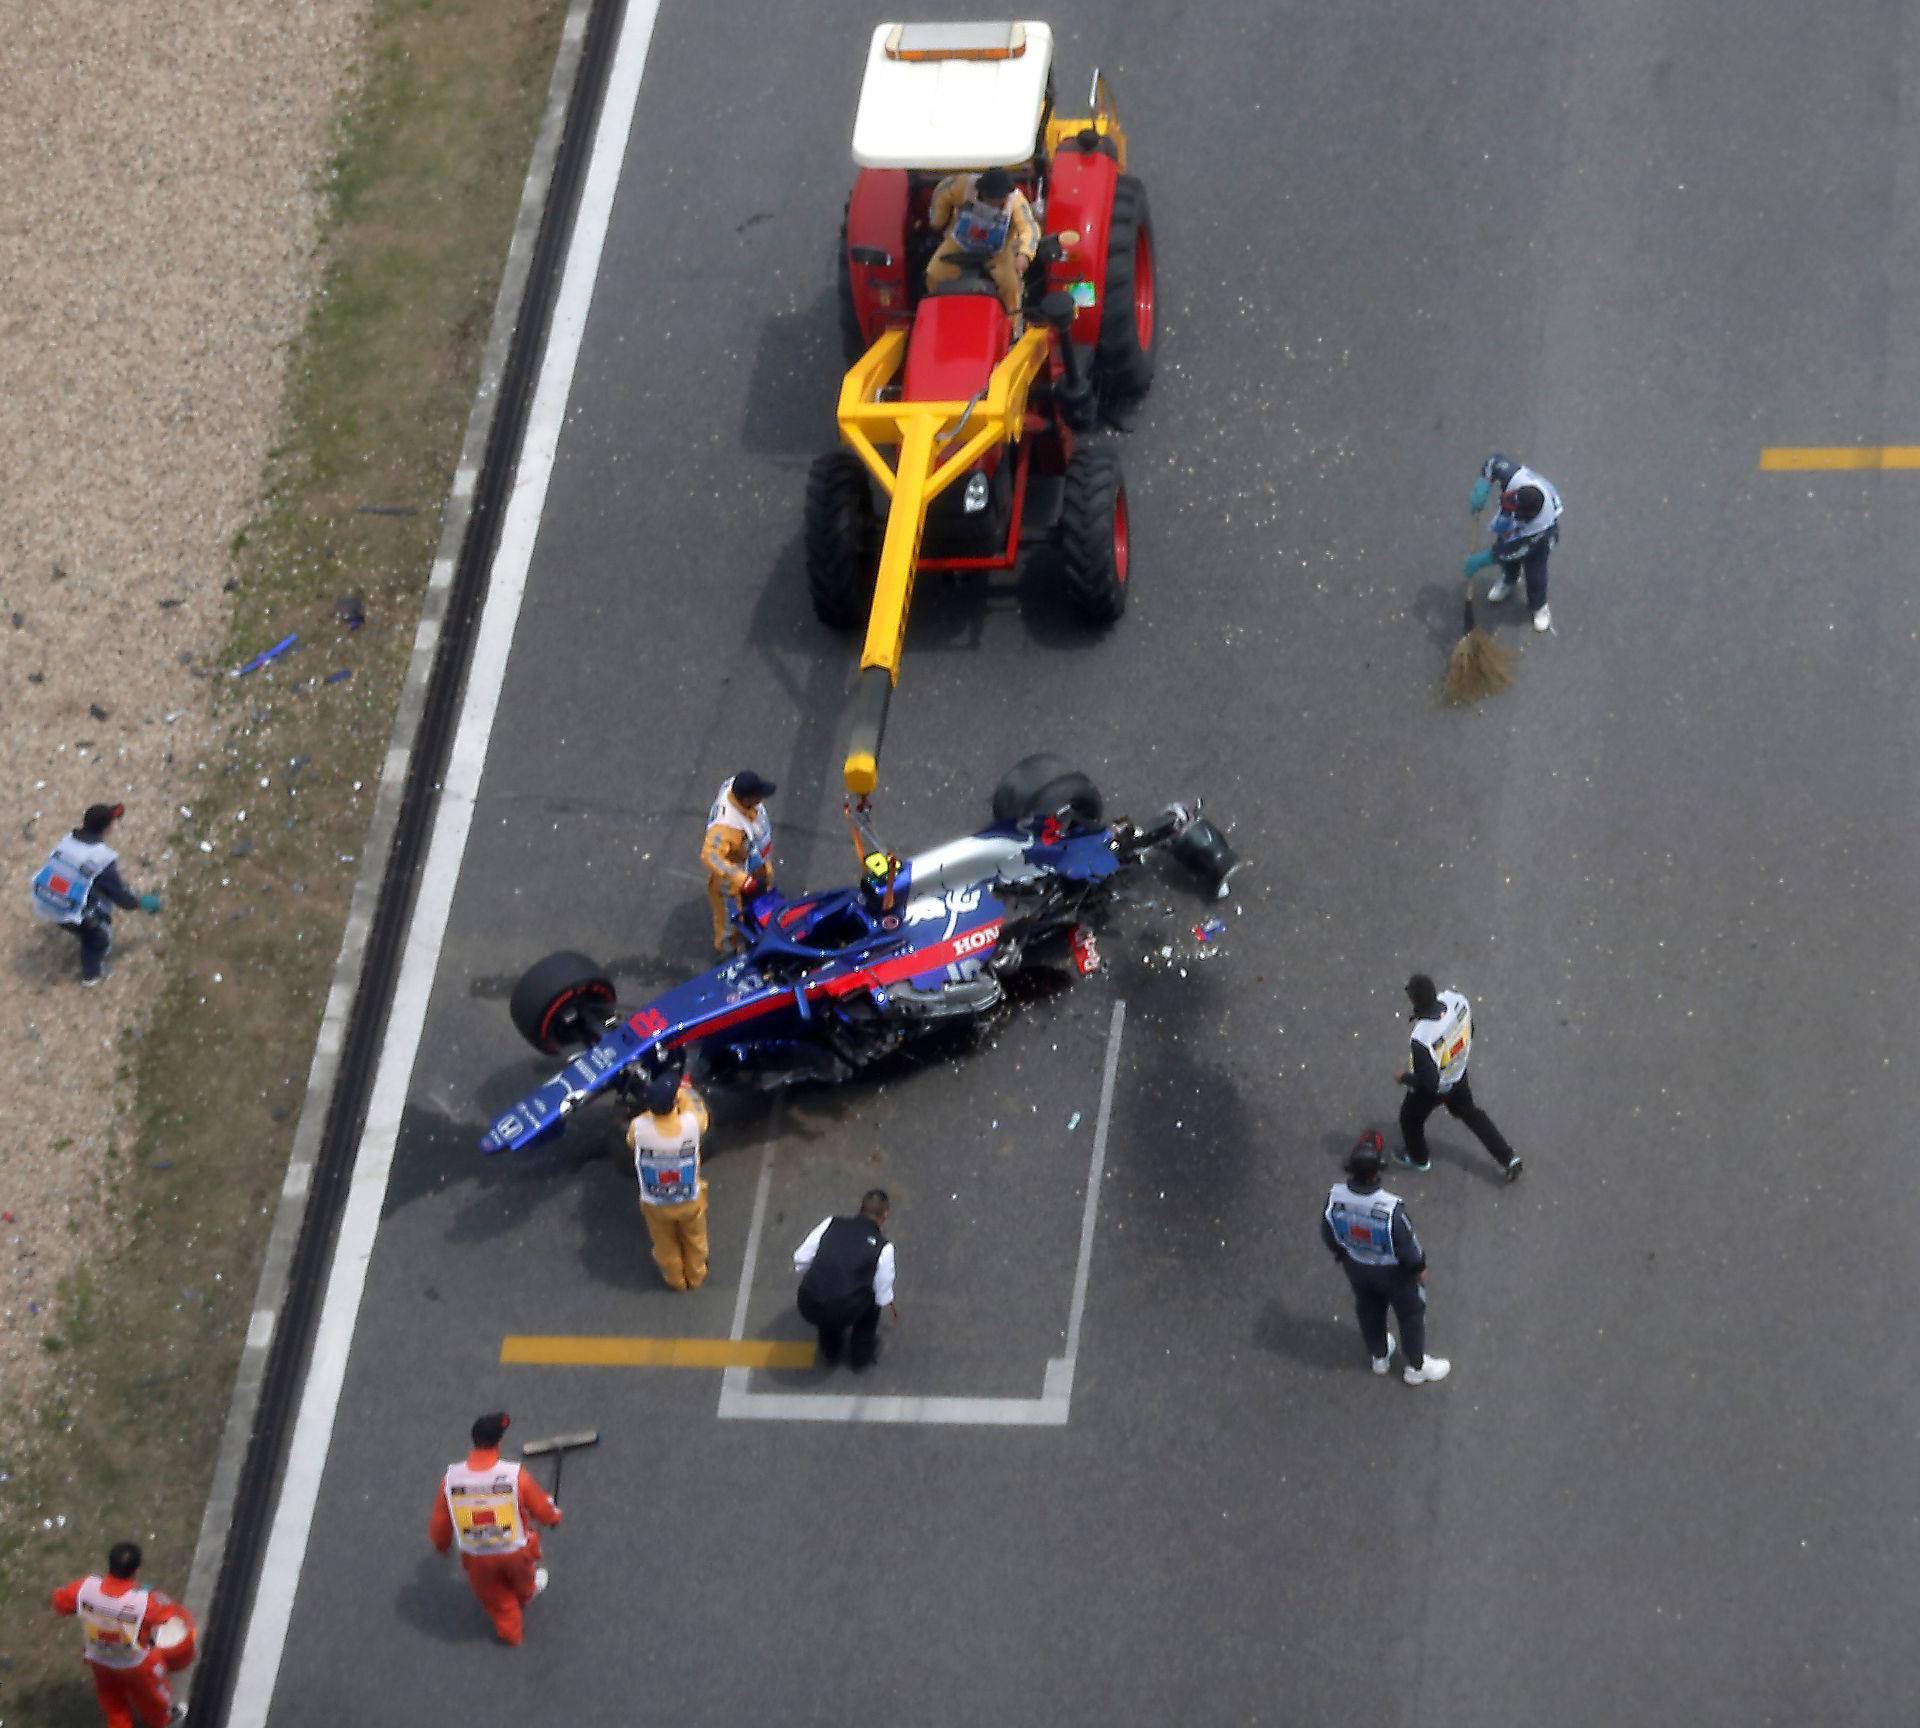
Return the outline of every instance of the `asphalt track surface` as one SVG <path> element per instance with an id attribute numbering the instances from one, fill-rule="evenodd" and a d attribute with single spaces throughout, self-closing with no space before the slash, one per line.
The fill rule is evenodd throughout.
<path id="1" fill-rule="evenodd" d="M 489 1114 L 539 1076 L 504 1013 L 511 977 L 551 947 L 599 952 L 633 1000 L 701 963 L 707 934 L 694 850 L 714 783 L 744 762 L 772 775 L 784 882 L 837 882 L 850 863 L 836 783 L 853 646 L 813 622 L 798 535 L 806 461 L 830 443 L 838 364 L 830 269 L 868 9 L 667 0 L 661 10 L 388 1192 L 271 1716 L 277 1724 L 905 1722 L 1898 1723 L 1917 1692 L 1911 1448 L 1920 1412 L 1899 1303 L 1920 1218 L 1910 1166 L 1919 629 L 1907 535 L 1919 475 L 1760 473 L 1761 447 L 1915 441 L 1916 41 L 1905 9 L 1632 1 L 1607 7 L 1062 6 L 1053 12 L 1063 93 L 1112 72 L 1157 219 L 1163 346 L 1157 389 L 1126 439 L 1137 592 L 1115 631 L 1089 637 L 1040 581 L 921 589 L 883 765 L 882 820 L 901 850 L 973 825 L 1000 768 L 1039 746 L 1073 754 L 1126 810 L 1202 793 L 1250 862 L 1219 945 L 1186 933 L 1207 908 L 1157 880 L 1123 914 L 1109 974 L 1032 1005 L 978 1052 L 833 1093 L 715 1099 L 712 1282 L 691 1297 L 658 1286 L 608 1115 L 511 1162 L 474 1153 Z M 1101 1071 L 1115 1000 L 1127 1005 L 1070 1423 L 1049 1429 L 718 1420 L 715 1372 L 497 1366 L 508 1332 L 727 1337 L 759 1170 L 772 1172 L 745 1333 L 801 1338 L 784 1258 L 810 1225 L 878 1180 L 894 1191 L 902 1313 L 872 1391 L 1032 1397 L 1066 1327 Z M 1432 1258 L 1432 1346 L 1456 1366 L 1437 1388 L 1374 1380 L 1314 1220 L 1353 1132 L 1392 1123 L 1406 972 L 1420 966 L 1476 997 L 1475 1089 L 1528 1160 L 1515 1188 L 1442 1116 L 1433 1173 L 1399 1181 Z M 509 1653 L 423 1535 L 436 1476 L 479 1409 L 513 1409 L 516 1437 L 597 1424 L 601 1450 L 569 1462 L 552 1588 Z M 1520 685 L 1475 713 L 1437 708 L 1474 467 L 1497 446 L 1552 474 L 1568 501 L 1547 638 L 1502 615 Z M 841 1393 L 845 1375 L 758 1373 L 755 1388 Z"/>

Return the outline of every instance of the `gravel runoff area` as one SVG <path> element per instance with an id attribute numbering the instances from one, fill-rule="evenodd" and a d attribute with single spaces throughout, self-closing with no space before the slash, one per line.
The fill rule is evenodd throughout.
<path id="1" fill-rule="evenodd" d="M 33 918 L 25 886 L 51 843 L 97 800 L 127 805 L 116 839 L 133 888 L 166 893 L 180 804 L 190 805 L 214 740 L 206 698 L 227 623 L 230 543 L 251 513 L 280 416 L 286 356 L 320 278 L 316 248 L 333 120 L 352 73 L 370 0 L 134 0 L 84 7 L 0 1 L 0 499 L 0 869 L 0 942 L 8 1010 L 0 1019 L 0 1212 L 0 1399 L 0 1458 L 11 1452 L 57 1358 L 44 1349 L 50 1299 L 73 1267 L 112 1248 L 116 1227 L 100 1177 L 131 1101 L 117 1072 L 157 993 L 167 922 L 121 914 L 114 976 L 98 990 L 79 989 L 76 944 Z"/>

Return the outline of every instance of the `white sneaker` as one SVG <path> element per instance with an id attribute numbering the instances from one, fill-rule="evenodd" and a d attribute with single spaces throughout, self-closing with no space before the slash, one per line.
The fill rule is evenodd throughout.
<path id="1" fill-rule="evenodd" d="M 549 1585 L 550 1575 L 548 1568 L 540 1566 L 535 1569 L 534 1580 L 534 1596 L 541 1595 Z M 1442 1369 L 1444 1373 L 1444 1363 Z"/>
<path id="2" fill-rule="evenodd" d="M 1419 1368 L 1408 1366 L 1403 1370 L 1403 1378 L 1406 1383 L 1412 1385 L 1444 1379 L 1450 1372 L 1451 1365 L 1449 1360 L 1428 1354 Z"/>
<path id="3" fill-rule="evenodd" d="M 1372 1371 L 1375 1375 L 1382 1376 L 1387 1375 L 1396 1347 L 1396 1341 L 1390 1336 L 1388 1342 L 1388 1350 L 1384 1356 L 1370 1359 Z"/>
<path id="4" fill-rule="evenodd" d="M 1487 598 L 1489 603 L 1497 604 L 1503 602 L 1513 592 L 1514 582 L 1506 576 L 1500 576 L 1488 591 Z"/>
<path id="5" fill-rule="evenodd" d="M 1551 627 L 1552 623 L 1550 606 L 1543 604 L 1538 610 L 1533 613 L 1532 622 L 1534 630 L 1538 632 L 1547 632 Z"/>

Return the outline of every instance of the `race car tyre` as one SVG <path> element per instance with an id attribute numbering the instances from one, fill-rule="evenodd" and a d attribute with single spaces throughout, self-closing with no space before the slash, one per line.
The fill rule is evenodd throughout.
<path id="1" fill-rule="evenodd" d="M 811 466 L 806 493 L 804 546 L 807 581 L 814 611 L 821 621 L 836 628 L 852 628 L 864 623 L 870 608 L 877 571 L 878 523 L 867 474 L 859 458 L 846 449 L 820 455 Z"/>
<path id="2" fill-rule="evenodd" d="M 837 261 L 838 317 L 845 360 L 850 364 L 865 352 L 866 346 L 854 298 L 849 251 L 848 224 L 851 200 L 849 196 L 840 227 Z"/>
<path id="3" fill-rule="evenodd" d="M 1099 336 L 1094 355 L 1094 380 L 1103 400 L 1118 404 L 1130 403 L 1146 395 L 1154 377 L 1157 324 L 1156 265 L 1149 208 L 1143 183 L 1133 176 L 1117 177 L 1108 238 L 1106 275 Z"/>
<path id="4" fill-rule="evenodd" d="M 1099 825 L 1103 816 L 1103 801 L 1098 789 L 1087 775 L 1071 768 L 1066 759 L 1052 753 L 1037 753 L 1022 760 L 1006 773 L 995 788 L 992 803 L 993 820 L 1003 825 L 1039 817 L 1069 815 L 1085 825 Z"/>
<path id="5" fill-rule="evenodd" d="M 1123 614 L 1127 601 L 1130 566 L 1130 527 L 1127 495 L 1118 454 L 1110 450 L 1082 448 L 1070 460 L 1065 477 L 1059 528 L 1059 549 L 1068 596 L 1075 609 L 1093 623 L 1112 623 Z"/>
<path id="6" fill-rule="evenodd" d="M 1103 801 L 1097 786 L 1084 773 L 1074 772 L 1057 778 L 1039 791 L 1033 801 L 1032 815 L 1058 817 L 1086 827 L 1099 826 L 1103 815 Z"/>
<path id="7" fill-rule="evenodd" d="M 1027 756 L 1007 771 L 994 788 L 991 801 L 992 820 L 996 823 L 1007 823 L 1020 820 L 1031 813 L 1032 800 L 1041 789 L 1060 777 L 1073 771 L 1071 763 L 1064 757 L 1048 751 Z"/>
<path id="8" fill-rule="evenodd" d="M 617 999 L 614 985 L 595 961 L 577 952 L 560 951 L 537 962 L 521 977 L 510 996 L 509 1011 L 516 1028 L 538 1051 L 551 1056 L 567 1055 L 583 1044 L 598 1042 L 607 1013 Z"/>

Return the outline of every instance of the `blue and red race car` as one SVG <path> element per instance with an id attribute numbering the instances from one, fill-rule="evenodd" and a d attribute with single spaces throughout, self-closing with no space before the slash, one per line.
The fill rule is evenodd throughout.
<path id="1" fill-rule="evenodd" d="M 1194 805 L 1172 805 L 1146 825 L 1104 821 L 1098 790 L 1057 756 L 1034 756 L 1010 771 L 994 794 L 993 825 L 903 861 L 871 846 L 860 883 L 791 900 L 774 891 L 751 896 L 736 920 L 747 951 L 629 1011 L 618 1006 L 612 981 L 587 957 L 570 951 L 551 955 L 530 969 L 515 988 L 509 1008 L 520 1031 L 546 1055 L 574 1054 L 559 1073 L 494 1121 L 481 1147 L 487 1154 L 521 1148 L 551 1133 L 589 1099 L 610 1090 L 633 1100 L 653 1075 L 696 1061 L 705 1078 L 762 1083 L 843 1079 L 932 1031 L 976 1021 L 1003 1003 L 1006 981 L 1028 965 L 1071 957 L 1083 973 L 1097 964 L 1087 923 L 1131 865 L 1166 845 L 1221 893 L 1236 861 L 1224 840 Z"/>

